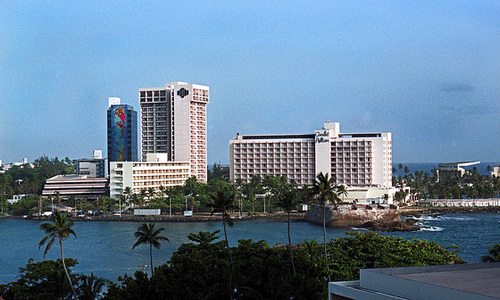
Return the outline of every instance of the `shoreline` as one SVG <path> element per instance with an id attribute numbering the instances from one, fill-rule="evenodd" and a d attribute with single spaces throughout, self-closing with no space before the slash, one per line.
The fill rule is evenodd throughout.
<path id="1" fill-rule="evenodd" d="M 137 216 L 128 214 L 120 216 L 112 215 L 91 216 L 79 217 L 70 217 L 73 222 L 91 222 L 95 221 L 114 222 L 148 222 L 171 223 L 215 222 L 223 221 L 219 213 L 212 216 L 207 213 L 199 213 L 189 217 L 185 217 L 181 215 L 172 215 L 171 217 L 167 215 L 151 216 Z M 401 216 L 408 216 L 418 214 L 463 214 L 486 213 L 500 213 L 500 206 L 490 206 L 486 207 L 403 207 L 398 210 Z M 287 222 L 287 213 L 261 213 L 259 214 L 250 215 L 246 214 L 241 216 L 234 214 L 231 216 L 234 221 L 270 220 L 282 222 Z M 0 218 L 24 219 L 42 221 L 48 221 L 51 217 L 27 216 L 29 217 L 19 216 L 1 216 Z M 305 213 L 291 213 L 291 222 L 306 222 L 305 217 Z"/>
<path id="2" fill-rule="evenodd" d="M 222 218 L 219 213 L 212 216 L 205 214 L 196 215 L 196 214 L 191 217 L 186 217 L 179 215 L 174 215 L 170 218 L 168 215 L 150 216 L 144 216 L 126 215 L 118 216 L 112 215 L 96 216 L 74 217 L 70 217 L 71 221 L 78 222 L 92 222 L 96 221 L 113 222 L 149 222 L 172 223 L 210 222 L 221 222 Z M 231 217 L 233 221 L 272 220 L 283 222 L 287 222 L 287 214 L 279 213 L 274 214 L 268 214 L 246 215 L 239 216 L 237 215 L 232 215 Z M 293 213 L 290 217 L 291 222 L 300 222 L 305 221 L 304 219 L 305 213 Z M 50 220 L 50 217 L 29 217 L 25 218 L 21 216 L 11 217 L 12 218 L 18 218 L 41 221 L 46 221 Z"/>
<path id="3" fill-rule="evenodd" d="M 500 213 L 500 206 L 488 206 L 484 207 L 408 207 L 400 208 L 400 213 L 402 216 L 411 215 L 416 213 L 421 214 L 455 214 L 459 213 L 463 214 L 486 213 Z"/>

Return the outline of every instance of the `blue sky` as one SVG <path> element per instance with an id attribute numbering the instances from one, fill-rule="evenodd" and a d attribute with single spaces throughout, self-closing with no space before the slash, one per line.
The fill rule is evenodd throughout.
<path id="1" fill-rule="evenodd" d="M 393 135 L 393 157 L 395 162 L 442 162 L 467 160 L 500 161 L 500 1 L 321 1 L 0 1 L 0 159 L 5 162 L 20 161 L 26 156 L 30 162 L 41 155 L 76 158 L 90 157 L 94 148 L 106 151 L 106 120 L 107 98 L 115 95 L 138 110 L 138 88 L 158 87 L 172 81 L 184 81 L 211 86 L 211 102 L 208 107 L 208 162 L 228 163 L 228 142 L 237 134 L 278 134 L 309 133 L 321 128 L 325 120 L 341 122 L 341 132 L 391 131 Z"/>

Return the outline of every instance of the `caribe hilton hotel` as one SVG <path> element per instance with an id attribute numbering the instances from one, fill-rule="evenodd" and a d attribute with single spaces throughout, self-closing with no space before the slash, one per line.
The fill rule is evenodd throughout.
<path id="1" fill-rule="evenodd" d="M 373 187 L 388 188 L 392 186 L 392 148 L 390 132 L 366 133 L 340 133 L 340 124 L 336 122 L 326 122 L 322 130 L 317 130 L 312 134 L 284 135 L 238 135 L 230 141 L 230 178 L 233 183 L 240 178 L 244 183 L 248 183 L 253 176 L 285 176 L 290 180 L 294 180 L 300 185 L 312 185 L 316 177 L 320 172 L 327 173 L 336 178 L 336 184 L 343 184 L 353 187 Z"/>

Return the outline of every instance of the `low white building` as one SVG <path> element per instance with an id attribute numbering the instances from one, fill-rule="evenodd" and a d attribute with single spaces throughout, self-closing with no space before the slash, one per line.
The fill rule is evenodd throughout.
<path id="1" fill-rule="evenodd" d="M 138 193 L 142 190 L 147 190 L 151 188 L 158 190 L 160 186 L 167 187 L 183 185 L 186 180 L 191 176 L 190 162 L 168 161 L 168 154 L 164 153 L 149 153 L 145 162 L 110 162 L 110 197 L 115 199 L 119 198 L 127 187 L 130 187 L 133 193 Z"/>
<path id="2" fill-rule="evenodd" d="M 23 158 L 23 160 L 22 162 L 18 162 L 6 163 L 4 164 L 2 160 L 0 160 L 0 173 L 4 173 L 10 169 L 15 166 L 22 166 L 28 164 L 32 169 L 34 166 L 34 164 L 30 163 L 29 165 L 27 158 Z"/>
<path id="3" fill-rule="evenodd" d="M 346 187 L 347 195 L 340 197 L 343 202 L 365 204 L 394 204 L 394 195 L 399 189 L 395 187 L 385 188 L 387 187 Z"/>
<path id="4" fill-rule="evenodd" d="M 472 161 L 470 162 L 462 162 L 442 163 L 438 164 L 437 174 L 438 180 L 438 181 L 442 181 L 448 179 L 446 178 L 455 177 L 460 177 L 464 176 L 465 173 L 466 175 L 467 170 L 462 167 L 466 167 L 479 164 L 481 162 L 479 161 Z"/>
<path id="5" fill-rule="evenodd" d="M 493 167 L 491 172 L 490 170 L 490 176 L 500 177 L 500 167 L 496 166 L 498 167 Z"/>
<path id="6" fill-rule="evenodd" d="M 23 198 L 27 196 L 26 194 L 19 194 L 17 195 L 13 195 L 12 199 L 7 199 L 7 201 L 9 204 L 13 204 L 18 202 Z"/>
<path id="7" fill-rule="evenodd" d="M 420 200 L 418 204 L 423 205 L 441 207 L 479 207 L 496 206 L 500 206 L 500 199 L 496 198 L 490 198 L 488 199 L 432 199 Z"/>

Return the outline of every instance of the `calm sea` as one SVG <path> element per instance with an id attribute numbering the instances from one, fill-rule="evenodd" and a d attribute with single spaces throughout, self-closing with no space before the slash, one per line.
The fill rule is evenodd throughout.
<path id="1" fill-rule="evenodd" d="M 132 251 L 131 247 L 135 243 L 133 234 L 140 224 L 131 222 L 76 222 L 74 226 L 78 238 L 71 237 L 64 242 L 65 256 L 78 259 L 79 265 L 73 270 L 78 273 L 93 274 L 115 281 L 117 277 L 126 273 L 132 275 L 141 264 L 149 264 L 149 246 L 139 246 Z M 448 214 L 438 218 L 426 217 L 421 220 L 429 229 L 408 233 L 381 233 L 385 235 L 392 235 L 409 239 L 413 238 L 434 241 L 444 246 L 455 244 L 462 247 L 461 257 L 468 262 L 479 262 L 480 256 L 487 253 L 487 248 L 500 240 L 500 214 Z M 43 249 L 38 249 L 38 243 L 45 234 L 39 228 L 40 222 L 20 219 L 0 219 L 0 283 L 6 283 L 15 280 L 18 276 L 18 268 L 25 266 L 29 258 L 39 261 L 43 260 Z M 234 227 L 227 229 L 231 245 L 236 245 L 239 239 L 265 240 L 271 245 L 287 243 L 287 225 L 283 222 L 261 220 L 257 221 L 244 221 L 236 222 Z M 158 225 L 165 228 L 165 234 L 171 242 L 164 242 L 159 250 L 153 249 L 155 267 L 166 262 L 181 243 L 189 242 L 187 235 L 193 232 L 222 230 L 222 225 L 218 223 L 158 223 Z M 322 227 L 309 224 L 305 222 L 292 223 L 292 242 L 297 243 L 312 239 L 323 241 Z M 331 229 L 327 230 L 327 240 L 345 236 L 345 229 Z M 57 259 L 59 255 L 58 244 L 54 245 L 47 255 L 47 259 Z"/>

